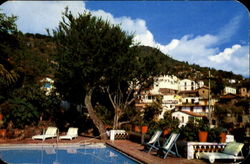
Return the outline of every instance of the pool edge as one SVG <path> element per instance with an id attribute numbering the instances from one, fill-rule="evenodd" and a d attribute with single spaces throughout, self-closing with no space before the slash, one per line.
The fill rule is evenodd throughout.
<path id="1" fill-rule="evenodd" d="M 132 154 L 123 150 L 122 150 L 115 146 L 107 142 L 105 144 L 110 147 L 111 147 L 117 151 L 123 154 L 129 158 L 130 158 L 135 161 L 141 164 L 145 164 L 145 161 L 142 160 L 138 158 Z"/>

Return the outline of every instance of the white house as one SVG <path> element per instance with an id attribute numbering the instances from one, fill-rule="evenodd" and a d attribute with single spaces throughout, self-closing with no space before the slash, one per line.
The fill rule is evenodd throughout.
<path id="1" fill-rule="evenodd" d="M 172 113 L 172 118 L 180 119 L 179 120 L 180 122 L 179 127 L 184 126 L 186 125 L 188 121 L 195 118 L 202 119 L 203 116 L 204 118 L 204 115 L 195 113 L 194 112 L 184 111 L 177 111 Z"/>
<path id="2" fill-rule="evenodd" d="M 230 87 L 229 88 L 228 86 L 224 88 L 224 94 L 226 95 L 227 94 L 231 94 L 229 93 L 233 94 L 236 94 L 236 88 Z"/>
<path id="3" fill-rule="evenodd" d="M 165 76 L 156 77 L 154 80 L 154 84 L 152 90 L 150 92 L 153 94 L 159 94 L 159 92 L 164 92 L 169 94 L 174 93 L 170 91 L 177 91 L 174 94 L 179 90 L 179 80 L 176 76 L 170 75 L 163 75 Z M 165 89 L 165 91 L 163 90 L 160 89 Z"/>
<path id="4" fill-rule="evenodd" d="M 204 82 L 202 81 L 196 82 L 192 80 L 186 79 L 182 79 L 184 80 L 180 80 L 179 87 L 180 87 L 180 91 L 190 91 L 195 90 L 199 88 L 204 86 Z"/>
<path id="5" fill-rule="evenodd" d="M 140 102 L 142 104 L 149 104 L 153 102 L 156 98 L 157 96 L 161 96 L 162 98 L 162 105 L 165 111 L 167 109 L 169 110 L 174 109 L 175 104 L 178 104 L 180 100 L 179 99 L 176 94 L 178 93 L 179 85 L 179 79 L 175 76 L 167 75 L 163 75 L 165 76 L 161 76 L 154 79 L 154 82 L 153 87 L 141 92 L 139 96 Z"/>

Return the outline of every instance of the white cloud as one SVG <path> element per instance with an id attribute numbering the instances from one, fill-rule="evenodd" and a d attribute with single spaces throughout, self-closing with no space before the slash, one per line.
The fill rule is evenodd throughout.
<path id="1" fill-rule="evenodd" d="M 75 15 L 78 13 L 82 13 L 84 11 L 85 7 L 85 3 L 80 1 L 8 1 L 1 5 L 1 7 L 2 11 L 7 14 L 10 15 L 12 14 L 18 16 L 17 24 L 19 29 L 20 29 L 25 33 L 39 33 L 46 34 L 46 28 L 53 29 L 58 26 L 59 21 L 61 20 L 62 14 L 62 13 L 67 5 L 68 6 L 70 11 Z"/>
<path id="2" fill-rule="evenodd" d="M 235 45 L 233 45 L 232 48 L 225 48 L 223 52 L 220 52 L 220 53 L 213 56 L 208 56 L 209 60 L 217 63 L 222 63 L 230 60 L 231 59 L 231 55 L 240 48 L 241 48 L 241 46 L 237 44 Z"/>
<path id="3" fill-rule="evenodd" d="M 249 76 L 249 46 L 241 46 L 235 45 L 235 47 L 230 49 L 229 51 L 233 52 L 230 55 L 230 60 L 224 61 L 223 63 L 209 62 L 210 66 L 215 68 L 228 71 L 231 71 L 237 74 L 241 74 L 247 76 Z"/>
<path id="4" fill-rule="evenodd" d="M 102 10 L 91 11 L 90 9 L 91 14 L 95 16 L 100 17 L 105 20 L 108 20 L 110 23 L 115 24 L 119 24 L 123 30 L 124 30 L 130 33 L 138 35 L 144 35 L 148 33 L 149 31 L 147 30 L 146 23 L 144 20 L 140 19 L 134 19 L 134 20 L 129 17 L 127 17 L 125 16 L 116 18 L 111 14 Z"/>

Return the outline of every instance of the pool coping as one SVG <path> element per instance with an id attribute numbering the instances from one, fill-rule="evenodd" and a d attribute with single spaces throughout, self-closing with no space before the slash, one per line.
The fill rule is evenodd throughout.
<path id="1" fill-rule="evenodd" d="M 145 163 L 146 162 L 138 158 L 130 153 L 127 152 L 120 149 L 119 149 L 111 144 L 107 142 L 105 144 L 110 147 L 121 153 L 131 159 L 141 164 Z"/>

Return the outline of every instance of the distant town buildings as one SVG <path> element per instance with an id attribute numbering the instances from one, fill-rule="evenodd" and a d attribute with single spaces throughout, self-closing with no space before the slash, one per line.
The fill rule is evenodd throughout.
<path id="1" fill-rule="evenodd" d="M 182 124 L 186 124 L 187 121 L 192 117 L 199 117 L 208 115 L 209 109 L 208 97 L 209 93 L 209 89 L 205 86 L 203 81 L 198 81 L 198 82 L 188 79 L 179 80 L 176 76 L 170 75 L 164 75 L 166 76 L 161 76 L 154 79 L 154 83 L 151 88 L 148 88 L 140 93 L 136 105 L 137 108 L 143 108 L 147 105 L 151 104 L 159 95 L 162 99 L 162 112 L 159 116 L 159 119 L 163 118 L 165 111 L 172 111 L 172 117 L 176 117 L 180 120 Z M 213 102 L 209 105 L 213 106 L 215 101 L 210 101 Z"/>

